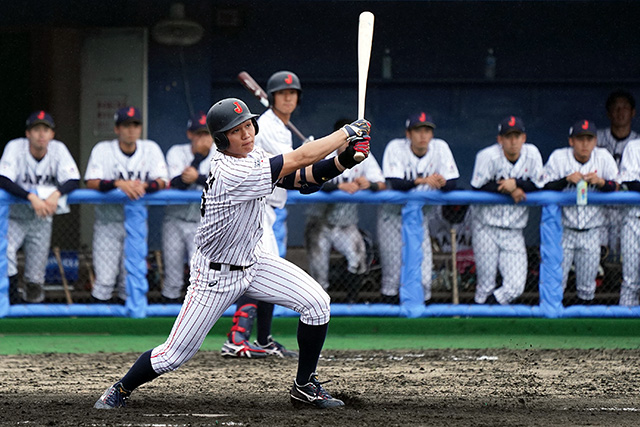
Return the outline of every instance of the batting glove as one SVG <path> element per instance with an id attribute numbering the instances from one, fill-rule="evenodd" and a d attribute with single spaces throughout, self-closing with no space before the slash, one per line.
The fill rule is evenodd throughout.
<path id="1" fill-rule="evenodd" d="M 338 160 L 341 165 L 346 168 L 349 169 L 353 167 L 359 163 L 359 162 L 354 159 L 355 152 L 359 152 L 364 154 L 365 158 L 368 157 L 370 150 L 370 135 L 365 135 L 363 136 L 354 136 L 349 138 L 349 143 L 346 149 L 338 156 Z"/>
<path id="2" fill-rule="evenodd" d="M 365 119 L 360 119 L 355 121 L 348 125 L 343 126 L 342 129 L 349 139 L 350 138 L 356 136 L 361 137 L 359 136 L 368 135 L 370 132 L 371 126 L 370 122 Z"/>

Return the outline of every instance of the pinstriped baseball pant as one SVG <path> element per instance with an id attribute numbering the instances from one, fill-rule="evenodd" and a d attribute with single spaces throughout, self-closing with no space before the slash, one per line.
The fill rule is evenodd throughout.
<path id="1" fill-rule="evenodd" d="M 623 281 L 621 285 L 619 305 L 624 306 L 636 306 L 640 304 L 640 300 L 639 296 L 640 290 L 640 218 L 626 216 L 624 220 L 621 231 L 621 243 L 622 265 Z"/>
<path id="2" fill-rule="evenodd" d="M 596 280 L 600 258 L 600 252 L 601 227 L 596 227 L 580 231 L 564 228 L 562 237 L 563 257 L 563 279 L 562 286 L 565 291 L 571 265 L 575 264 L 576 284 L 577 296 L 584 300 L 592 300 L 595 296 Z"/>
<path id="3" fill-rule="evenodd" d="M 245 271 L 229 271 L 228 266 L 224 264 L 222 271 L 210 270 L 209 265 L 210 261 L 197 249 L 191 261 L 190 284 L 180 312 L 166 341 L 161 345 L 153 349 L 151 359 L 153 369 L 160 374 L 176 369 L 195 355 L 211 328 L 227 309 L 243 294 L 251 298 L 284 306 L 301 314 L 300 319 L 303 323 L 311 325 L 324 325 L 330 320 L 330 299 L 328 295 L 317 282 L 301 269 L 283 258 L 265 253 L 260 254 L 257 262 Z"/>

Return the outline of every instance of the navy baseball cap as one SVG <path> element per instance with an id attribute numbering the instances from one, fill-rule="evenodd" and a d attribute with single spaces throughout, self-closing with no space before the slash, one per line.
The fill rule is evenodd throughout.
<path id="1" fill-rule="evenodd" d="M 424 112 L 420 112 L 411 115 L 406 121 L 406 129 L 409 130 L 417 128 L 422 126 L 429 127 L 435 129 L 436 127 L 430 115 Z"/>
<path id="2" fill-rule="evenodd" d="M 187 123 L 187 130 L 193 132 L 198 132 L 202 131 L 209 132 L 206 122 L 206 113 L 200 112 L 190 118 Z"/>
<path id="3" fill-rule="evenodd" d="M 520 133 L 525 133 L 525 127 L 523 122 L 521 118 L 514 116 L 508 116 L 502 120 L 498 126 L 498 135 L 505 135 L 509 133 L 515 132 Z"/>
<path id="4" fill-rule="evenodd" d="M 138 108 L 131 106 L 125 107 L 118 110 L 117 111 L 114 116 L 115 124 L 117 126 L 126 122 L 133 122 L 141 124 L 142 122 L 142 116 L 140 111 Z"/>
<path id="5" fill-rule="evenodd" d="M 569 136 L 571 137 L 583 135 L 588 135 L 597 136 L 597 129 L 595 124 L 593 121 L 585 120 L 579 120 L 570 128 L 569 132 Z"/>
<path id="6" fill-rule="evenodd" d="M 43 110 L 39 110 L 32 113 L 28 118 L 26 122 L 26 126 L 27 130 L 33 127 L 38 124 L 43 124 L 53 129 L 55 128 L 55 124 L 53 119 L 50 114 Z"/>

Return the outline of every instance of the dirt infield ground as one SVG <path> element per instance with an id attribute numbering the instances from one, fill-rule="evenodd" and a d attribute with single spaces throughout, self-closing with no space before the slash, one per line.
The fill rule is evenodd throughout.
<path id="1" fill-rule="evenodd" d="M 640 353 L 636 350 L 427 350 L 423 351 L 324 352 L 319 366 L 320 380 L 331 380 L 326 389 L 346 402 L 346 408 L 332 411 L 296 410 L 289 403 L 288 392 L 295 370 L 296 362 L 272 359 L 255 361 L 223 359 L 217 352 L 200 352 L 177 372 L 167 374 L 135 391 L 127 408 L 115 411 L 93 410 L 92 405 L 103 390 L 126 371 L 138 354 L 97 354 L 91 355 L 59 354 L 0 356 L 0 425 L 137 426 L 301 426 L 612 426 L 636 426 L 640 424 Z"/>

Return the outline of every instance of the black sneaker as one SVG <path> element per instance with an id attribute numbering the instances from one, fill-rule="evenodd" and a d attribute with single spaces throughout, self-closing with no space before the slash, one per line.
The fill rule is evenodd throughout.
<path id="1" fill-rule="evenodd" d="M 312 406 L 321 409 L 344 407 L 344 402 L 331 396 L 321 385 L 327 382 L 320 383 L 317 378 L 317 373 L 312 373 L 308 383 L 303 385 L 298 385 L 296 381 L 295 381 L 290 393 L 290 400 L 294 407 L 301 408 Z"/>
<path id="2" fill-rule="evenodd" d="M 107 389 L 98 400 L 95 404 L 93 408 L 100 409 L 114 409 L 120 407 L 125 407 L 131 392 L 125 389 L 120 382 L 118 382 Z"/>

